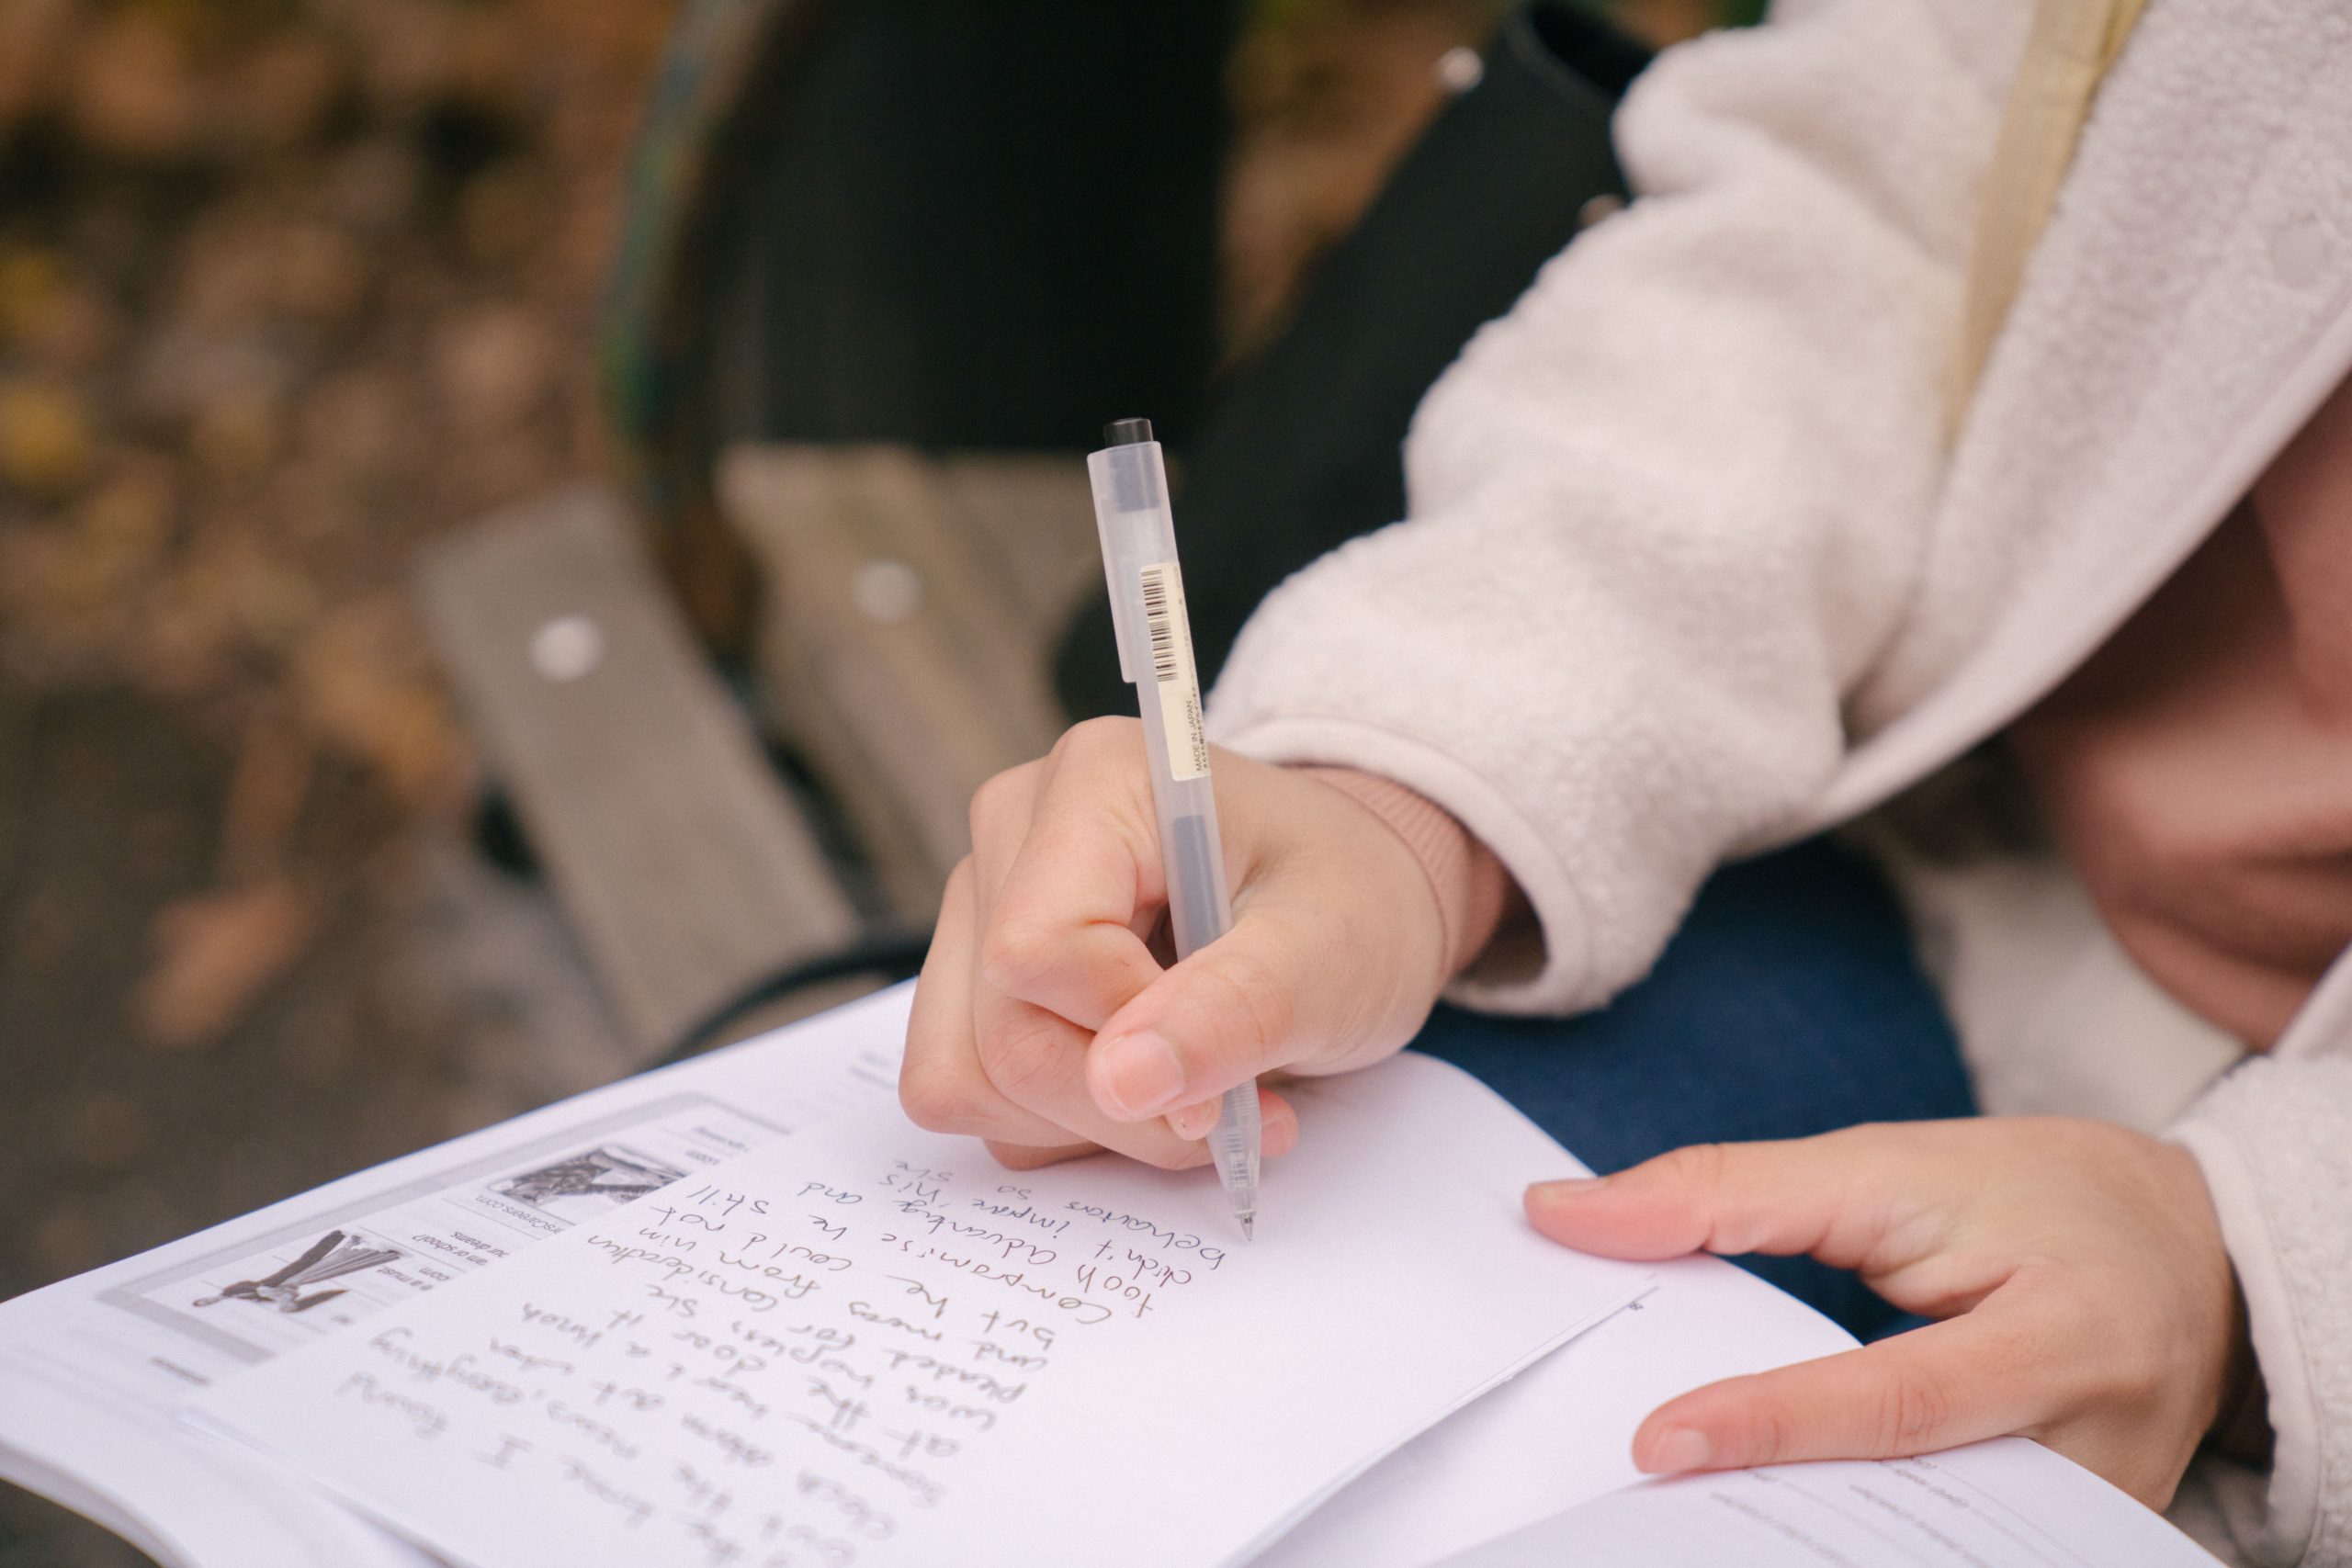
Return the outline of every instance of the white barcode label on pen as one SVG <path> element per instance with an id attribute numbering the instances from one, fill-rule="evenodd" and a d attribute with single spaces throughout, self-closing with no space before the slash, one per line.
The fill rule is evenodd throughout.
<path id="1" fill-rule="evenodd" d="M 1140 576 L 1151 663 L 1172 778 L 1180 781 L 1201 776 L 1208 773 L 1208 752 L 1180 570 L 1175 561 L 1142 567 Z"/>

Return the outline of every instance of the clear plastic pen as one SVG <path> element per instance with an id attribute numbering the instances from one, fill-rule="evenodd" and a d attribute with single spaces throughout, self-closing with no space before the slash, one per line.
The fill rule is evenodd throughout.
<path id="1" fill-rule="evenodd" d="M 1166 874 L 1173 942 L 1180 960 L 1225 934 L 1231 922 L 1229 894 L 1219 837 L 1200 698 L 1161 449 L 1147 420 L 1130 418 L 1106 427 L 1106 447 L 1091 455 L 1089 468 L 1123 676 L 1136 685 Z M 1261 1161 L 1261 1118 L 1256 1083 L 1249 1080 L 1226 1092 L 1208 1142 L 1214 1163 L 1246 1238 L 1253 1233 Z"/>

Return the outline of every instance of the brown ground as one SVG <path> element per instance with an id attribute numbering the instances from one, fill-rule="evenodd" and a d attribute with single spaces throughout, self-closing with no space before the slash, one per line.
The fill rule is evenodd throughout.
<path id="1" fill-rule="evenodd" d="M 613 1076 L 626 1065 L 576 956 L 540 894 L 484 866 L 467 847 L 474 773 L 404 597 L 403 572 L 421 542 L 604 460 L 589 332 L 616 219 L 617 174 L 674 0 L 0 0 L 0 1299 Z M 1436 98 L 1429 62 L 1486 25 L 1490 0 L 1286 0 L 1234 72 L 1243 126 L 1227 245 L 1233 330 L 1245 339 L 1271 318 L 1301 263 L 1348 222 Z M 39 1501 L 0 1487 L 0 1566 L 136 1563 L 138 1554 Z M 1657 27 L 1679 31 L 1703 0 L 1657 7 Z"/>

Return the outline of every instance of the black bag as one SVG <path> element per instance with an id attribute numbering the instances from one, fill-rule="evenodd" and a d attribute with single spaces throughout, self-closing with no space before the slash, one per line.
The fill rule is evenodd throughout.
<path id="1" fill-rule="evenodd" d="M 1563 0 L 1538 0 L 1510 14 L 1487 54 L 1478 83 L 1451 102 L 1399 164 L 1359 226 L 1325 258 L 1284 332 L 1222 390 L 1196 443 L 1170 443 L 1181 461 L 1176 508 L 1195 649 L 1204 681 L 1214 680 L 1245 619 L 1282 579 L 1348 539 L 1402 518 L 1405 502 L 1400 446 L 1419 400 L 1479 326 L 1507 311 L 1544 264 L 1626 194 L 1608 133 L 1615 105 L 1648 55 Z M 1062 637 L 1055 669 L 1059 694 L 1072 718 L 1133 711 L 1133 695 L 1119 678 L 1107 602 L 1094 598 Z"/>
<path id="2" fill-rule="evenodd" d="M 1478 325 L 1502 313 L 1595 209 L 1623 197 L 1608 129 L 1617 99 L 1648 56 L 1567 0 L 1529 0 L 1500 26 L 1476 85 L 1447 104 L 1351 233 L 1323 258 L 1281 336 L 1215 386 L 1216 206 L 1227 136 L 1223 77 L 1240 8 L 1238 0 L 686 0 L 636 160 L 625 240 L 605 323 L 605 361 L 617 422 L 655 516 L 674 529 L 671 565 L 694 580 L 686 533 L 711 533 L 706 490 L 720 449 L 733 440 L 888 441 L 919 446 L 1083 450 L 1111 418 L 1148 416 L 1180 460 L 1178 511 L 1199 662 L 1212 679 L 1246 616 L 1282 578 L 1338 544 L 1402 515 L 1401 438 L 1419 399 Z M 1055 675 L 1072 717 L 1127 710 L 1103 602 L 1095 599 L 1063 636 Z"/>

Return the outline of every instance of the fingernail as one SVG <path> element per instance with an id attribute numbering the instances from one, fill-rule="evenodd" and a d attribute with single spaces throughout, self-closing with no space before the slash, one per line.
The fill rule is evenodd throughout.
<path id="1" fill-rule="evenodd" d="M 1220 1101 L 1211 1100 L 1170 1111 L 1167 1119 L 1174 1134 L 1187 1140 L 1198 1140 L 1205 1137 L 1216 1125 L 1221 1108 Z"/>
<path id="2" fill-rule="evenodd" d="M 1531 1184 L 1527 1195 L 1529 1201 L 1541 1204 L 1572 1201 L 1603 1186 L 1607 1179 L 1600 1177 L 1553 1179 Z"/>
<path id="3" fill-rule="evenodd" d="M 1637 1461 L 1637 1466 L 1647 1473 L 1674 1473 L 1704 1468 L 1713 1458 L 1713 1444 L 1703 1433 L 1689 1427 L 1668 1427 L 1650 1443 L 1646 1459 Z"/>
<path id="4" fill-rule="evenodd" d="M 1100 1061 L 1095 1080 L 1106 1111 L 1126 1120 L 1141 1120 L 1164 1111 L 1181 1097 L 1184 1089 L 1183 1069 L 1171 1045 L 1160 1035 L 1148 1031 L 1097 1043 Z"/>

